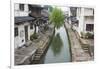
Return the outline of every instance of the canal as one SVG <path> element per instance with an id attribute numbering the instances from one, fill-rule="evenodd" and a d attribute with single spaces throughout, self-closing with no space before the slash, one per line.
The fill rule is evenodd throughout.
<path id="1" fill-rule="evenodd" d="M 71 60 L 70 51 L 69 47 L 70 49 L 69 45 L 68 36 L 64 27 L 63 25 L 62 27 L 59 28 L 61 29 L 57 29 L 56 28 L 55 33 L 51 42 L 49 45 L 49 47 L 47 51 L 42 60 L 43 65 L 44 64 L 51 63 L 57 63 L 70 62 Z"/>

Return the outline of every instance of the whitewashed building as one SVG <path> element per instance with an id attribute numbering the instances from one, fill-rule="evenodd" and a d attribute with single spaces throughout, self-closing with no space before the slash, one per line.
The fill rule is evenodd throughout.
<path id="1" fill-rule="evenodd" d="M 48 6 L 46 9 L 43 5 L 43 8 L 41 5 L 37 5 L 25 4 L 20 4 L 16 3 L 15 5 L 14 3 L 14 20 L 15 18 L 14 22 L 15 20 L 14 25 L 14 42 L 15 48 L 22 47 L 22 46 L 26 46 L 26 43 L 27 45 L 29 41 L 30 43 L 30 37 L 34 32 L 39 33 L 39 27 L 41 23 L 41 25 L 48 24 L 48 18 L 49 12 L 48 14 L 49 10 L 48 12 Z"/>
<path id="2" fill-rule="evenodd" d="M 14 6 L 14 20 L 15 18 L 14 27 L 14 44 L 15 48 L 21 47 L 21 46 L 25 45 L 25 44 L 29 39 L 30 41 L 30 35 L 33 34 L 34 30 L 34 27 L 32 23 L 33 23 L 34 19 L 34 18 L 28 16 L 29 12 L 29 9 L 28 4 L 17 4 L 17 2 Z"/>
<path id="3" fill-rule="evenodd" d="M 88 33 L 94 34 L 94 10 L 95 9 L 91 8 L 77 7 L 76 17 L 78 21 L 78 22 L 73 25 L 73 28 L 79 33 L 80 37 L 82 32 L 85 33 L 90 32 Z"/>

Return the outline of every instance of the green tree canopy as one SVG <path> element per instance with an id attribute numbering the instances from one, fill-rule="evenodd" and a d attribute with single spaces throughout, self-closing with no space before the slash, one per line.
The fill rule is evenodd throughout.
<path id="1" fill-rule="evenodd" d="M 50 15 L 49 18 L 50 20 L 54 25 L 57 29 L 61 27 L 63 25 L 64 21 L 64 15 L 61 9 L 60 9 L 56 7 L 54 8 L 53 9 L 53 10 Z"/>

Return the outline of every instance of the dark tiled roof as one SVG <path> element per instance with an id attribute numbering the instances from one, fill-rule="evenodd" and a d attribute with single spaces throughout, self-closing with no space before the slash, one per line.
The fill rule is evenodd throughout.
<path id="1" fill-rule="evenodd" d="M 44 17 L 43 20 L 48 20 L 49 18 L 48 17 Z"/>
<path id="2" fill-rule="evenodd" d="M 15 23 L 19 23 L 27 21 L 35 20 L 35 18 L 28 16 L 24 16 L 20 17 L 15 17 Z"/>

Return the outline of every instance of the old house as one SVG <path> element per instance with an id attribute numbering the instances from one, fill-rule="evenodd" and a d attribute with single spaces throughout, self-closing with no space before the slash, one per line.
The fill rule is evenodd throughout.
<path id="1" fill-rule="evenodd" d="M 94 9 L 92 8 L 78 7 L 74 8 L 76 9 L 71 10 L 72 12 L 73 10 L 74 14 L 75 15 L 71 14 L 71 11 L 70 13 L 73 18 L 72 19 L 71 24 L 73 25 L 73 29 L 77 31 L 81 37 L 83 32 L 84 34 L 88 33 L 92 33 L 90 34 L 94 35 Z M 74 11 L 75 11 L 76 12 L 74 12 Z"/>
<path id="2" fill-rule="evenodd" d="M 40 5 L 29 5 L 29 9 L 30 11 L 29 16 L 36 18 L 35 19 L 34 25 L 36 33 L 37 32 L 38 33 L 41 29 L 38 28 L 42 27 L 43 28 L 48 22 L 48 18 L 49 14 L 48 7 L 47 7 Z"/>
<path id="3" fill-rule="evenodd" d="M 79 22 L 78 26 L 79 28 L 77 30 L 80 35 L 81 35 L 81 32 L 88 33 L 86 32 L 91 32 L 89 33 L 94 34 L 94 9 L 92 8 L 77 8 L 77 18 Z"/>
<path id="4" fill-rule="evenodd" d="M 48 24 L 48 17 L 49 13 L 48 15 L 48 9 L 46 8 L 43 7 L 45 6 L 38 5 L 24 4 L 20 4 L 16 3 L 14 7 L 14 22 L 15 20 L 14 25 L 14 40 L 15 48 L 24 47 L 22 46 L 27 46 L 27 44 L 30 40 L 30 36 L 35 32 L 37 33 L 42 29 L 39 30 L 40 27 L 44 28 L 45 24 Z"/>
<path id="5" fill-rule="evenodd" d="M 30 41 L 30 35 L 34 32 L 34 28 L 33 23 L 35 18 L 31 17 L 28 16 L 29 12 L 29 9 L 28 4 L 20 4 L 16 3 L 14 6 L 14 22 L 15 20 L 14 25 L 14 42 L 15 48 L 21 47 L 25 45 L 26 43 L 26 41 L 27 43 L 29 39 Z"/>

